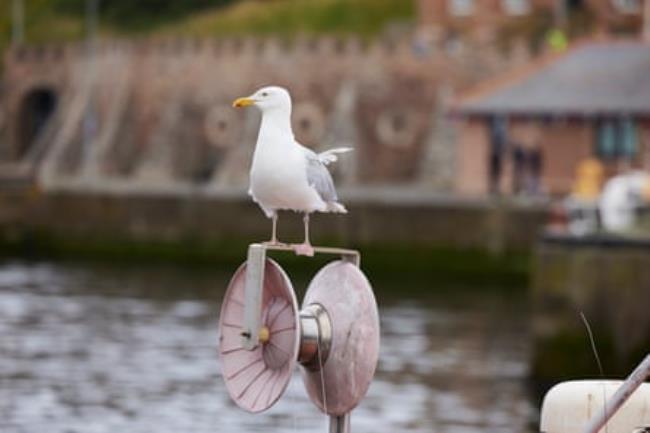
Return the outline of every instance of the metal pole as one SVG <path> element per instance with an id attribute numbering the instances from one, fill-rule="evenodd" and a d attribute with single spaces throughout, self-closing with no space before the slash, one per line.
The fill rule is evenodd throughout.
<path id="1" fill-rule="evenodd" d="M 556 0 L 555 2 L 554 15 L 555 27 L 564 30 L 566 30 L 568 15 L 567 9 L 566 0 Z"/>
<path id="2" fill-rule="evenodd" d="M 88 105 L 84 114 L 83 123 L 82 164 L 82 170 L 85 171 L 86 163 L 92 150 L 90 146 L 97 132 L 97 117 L 95 103 L 94 92 L 96 73 L 97 28 L 99 0 L 86 0 L 86 47 L 88 58 L 88 65 L 86 81 L 89 89 L 89 96 Z"/>
<path id="3" fill-rule="evenodd" d="M 603 428 L 608 421 L 620 408 L 629 398 L 634 392 L 645 380 L 650 374 L 650 353 L 628 377 L 625 382 L 621 385 L 610 399 L 606 403 L 602 411 L 595 417 L 591 419 L 583 433 L 597 433 Z"/>
<path id="4" fill-rule="evenodd" d="M 89 41 L 93 42 L 96 38 L 96 33 L 98 16 L 99 0 L 86 0 L 86 18 L 87 36 Z"/>
<path id="5" fill-rule="evenodd" d="M 350 426 L 350 413 L 347 413 L 341 416 L 330 416 L 330 424 L 329 433 L 351 433 Z"/>
<path id="6" fill-rule="evenodd" d="M 650 44 L 650 0 L 645 0 L 643 7 L 643 39 L 646 43 Z"/>
<path id="7" fill-rule="evenodd" d="M 258 244 L 250 244 L 248 251 L 245 279 L 244 321 L 244 327 L 242 331 L 242 344 L 245 349 L 252 350 L 258 346 L 259 334 L 261 323 L 262 302 L 266 256 L 266 249 L 264 245 Z"/>
<path id="8" fill-rule="evenodd" d="M 14 44 L 19 45 L 23 43 L 24 39 L 24 7 L 23 0 L 13 0 L 12 5 L 12 40 Z"/>

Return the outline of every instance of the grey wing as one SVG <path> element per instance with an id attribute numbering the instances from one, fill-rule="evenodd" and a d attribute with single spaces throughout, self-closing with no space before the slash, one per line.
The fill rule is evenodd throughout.
<path id="1" fill-rule="evenodd" d="M 329 171 L 323 162 L 319 159 L 318 155 L 309 149 L 302 146 L 305 151 L 307 162 L 306 166 L 307 170 L 307 178 L 309 185 L 313 187 L 318 193 L 322 200 L 327 203 L 336 202 L 338 199 L 333 180 Z"/>

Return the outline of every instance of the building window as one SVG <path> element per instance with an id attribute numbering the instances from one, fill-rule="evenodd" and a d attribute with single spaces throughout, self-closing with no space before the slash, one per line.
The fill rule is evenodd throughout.
<path id="1" fill-rule="evenodd" d="M 615 7 L 621 13 L 630 14 L 634 14 L 640 12 L 641 7 L 640 0 L 612 0 Z"/>
<path id="2" fill-rule="evenodd" d="M 629 119 L 621 120 L 604 120 L 598 123 L 596 129 L 596 154 L 603 159 L 632 158 L 637 154 L 638 140 L 636 127 L 633 121 Z"/>
<path id="3" fill-rule="evenodd" d="M 530 0 L 502 0 L 501 5 L 502 3 L 502 8 L 507 14 L 512 15 L 524 15 L 530 12 Z"/>
<path id="4" fill-rule="evenodd" d="M 475 0 L 449 0 L 449 3 L 451 14 L 458 16 L 465 16 L 470 15 L 474 12 L 475 4 Z"/>

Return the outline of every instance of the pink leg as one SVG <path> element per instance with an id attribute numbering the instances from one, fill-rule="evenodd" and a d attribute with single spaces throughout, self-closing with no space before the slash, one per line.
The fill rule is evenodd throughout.
<path id="1" fill-rule="evenodd" d="M 277 227 L 278 215 L 277 211 L 273 213 L 272 220 L 272 233 L 271 240 L 263 243 L 266 245 L 283 245 L 282 243 L 278 241 L 277 234 Z"/>
<path id="2" fill-rule="evenodd" d="M 294 250 L 297 255 L 302 255 L 310 257 L 314 255 L 314 250 L 310 242 L 309 229 L 309 213 L 305 213 L 303 219 L 305 231 L 305 239 L 303 243 L 298 245 L 294 245 Z"/>

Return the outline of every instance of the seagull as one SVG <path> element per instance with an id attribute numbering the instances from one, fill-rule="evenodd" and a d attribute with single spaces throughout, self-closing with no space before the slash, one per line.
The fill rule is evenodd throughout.
<path id="1" fill-rule="evenodd" d="M 236 99 L 233 103 L 233 107 L 240 108 L 253 105 L 261 110 L 262 118 L 250 172 L 250 187 L 248 193 L 268 218 L 272 219 L 272 237 L 265 245 L 286 245 L 278 241 L 277 234 L 278 210 L 291 210 L 303 213 L 305 237 L 303 244 L 293 245 L 294 251 L 300 255 L 313 256 L 314 250 L 310 243 L 309 228 L 309 215 L 314 212 L 348 213 L 346 208 L 339 202 L 333 180 L 326 166 L 338 160 L 338 154 L 349 152 L 352 148 L 346 147 L 334 148 L 321 153 L 316 153 L 296 141 L 291 126 L 291 112 L 292 104 L 289 92 L 282 87 L 272 86 L 259 89 L 250 96 Z"/>

